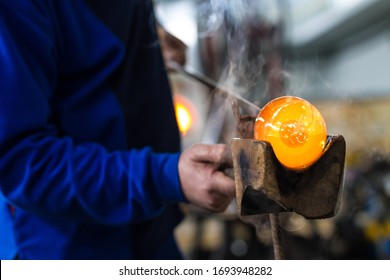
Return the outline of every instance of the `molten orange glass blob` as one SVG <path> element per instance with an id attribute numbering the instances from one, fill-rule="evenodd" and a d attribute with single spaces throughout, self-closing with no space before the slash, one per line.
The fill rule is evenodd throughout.
<path id="1" fill-rule="evenodd" d="M 277 158 L 285 167 L 293 169 L 302 169 L 308 167 L 319 158 L 325 146 L 327 135 L 327 130 L 325 122 L 321 114 L 316 107 L 304 99 L 292 96 L 285 96 L 275 99 L 266 104 L 257 116 L 254 127 L 254 139 L 270 142 Z"/>

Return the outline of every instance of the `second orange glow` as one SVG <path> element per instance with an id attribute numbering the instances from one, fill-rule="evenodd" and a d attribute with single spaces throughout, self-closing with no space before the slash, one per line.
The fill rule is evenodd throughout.
<path id="1" fill-rule="evenodd" d="M 174 104 L 177 123 L 179 128 L 180 132 L 184 135 L 193 127 L 195 119 L 195 113 L 192 105 L 191 102 L 184 97 L 180 95 L 175 95 L 174 98 Z"/>

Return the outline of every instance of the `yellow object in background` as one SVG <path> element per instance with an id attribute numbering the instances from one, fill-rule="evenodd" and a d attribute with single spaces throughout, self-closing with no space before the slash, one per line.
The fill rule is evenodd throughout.
<path id="1" fill-rule="evenodd" d="M 326 124 L 319 110 L 306 100 L 298 97 L 290 96 L 284 96 L 275 99 L 266 104 L 259 113 L 256 119 L 254 127 L 254 139 L 270 142 L 277 158 L 285 167 L 293 169 L 303 169 L 314 163 L 320 156 L 326 144 L 327 132 Z"/>
<path id="2" fill-rule="evenodd" d="M 389 220 L 381 222 L 380 221 L 376 221 L 372 220 L 364 229 L 364 233 L 366 237 L 369 241 L 376 241 L 390 238 L 390 222 Z"/>

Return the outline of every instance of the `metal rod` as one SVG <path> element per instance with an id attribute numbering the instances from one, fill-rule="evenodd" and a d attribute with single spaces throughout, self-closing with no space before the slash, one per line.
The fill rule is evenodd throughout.
<path id="1" fill-rule="evenodd" d="M 270 213 L 269 215 L 271 226 L 272 238 L 273 242 L 274 256 L 275 260 L 281 260 L 285 259 L 285 254 L 282 240 L 282 236 L 280 222 L 278 213 Z"/>
<path id="2" fill-rule="evenodd" d="M 261 110 L 258 106 L 246 99 L 241 96 L 228 91 L 229 90 L 225 89 L 219 84 L 215 81 L 204 75 L 193 69 L 191 69 L 183 67 L 175 62 L 171 61 L 173 62 L 168 62 L 168 68 L 169 68 L 178 73 L 181 73 L 196 80 L 212 89 L 216 89 L 220 92 L 221 92 L 234 99 L 237 100 L 246 105 L 257 111 Z"/>

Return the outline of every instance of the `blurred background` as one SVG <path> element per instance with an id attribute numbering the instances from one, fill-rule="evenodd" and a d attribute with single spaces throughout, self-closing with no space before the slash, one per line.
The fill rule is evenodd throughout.
<path id="1" fill-rule="evenodd" d="M 326 121 L 329 134 L 342 134 L 347 142 L 346 168 L 340 211 L 334 218 L 319 220 L 307 220 L 297 214 L 289 213 L 281 214 L 286 258 L 291 259 L 390 259 L 390 127 L 388 123 L 390 114 L 390 1 L 382 0 L 157 0 L 156 7 L 158 21 L 171 33 L 183 41 L 188 46 L 186 68 L 201 74 L 217 82 L 220 87 L 246 98 L 261 108 L 269 100 L 282 95 L 293 95 L 305 98 L 318 108 Z M 225 213 L 217 215 L 203 212 L 198 209 L 186 208 L 187 217 L 176 231 L 181 248 L 188 259 L 273 259 L 271 235 L 267 215 L 262 222 L 263 226 L 259 230 L 239 220 L 233 203 Z M 228 143 L 236 134 L 236 123 L 231 104 L 231 100 L 211 87 L 179 72 L 170 72 L 170 76 L 184 148 L 196 142 L 211 143 Z M 253 115 L 257 112 L 252 107 L 243 108 L 243 114 Z"/>

